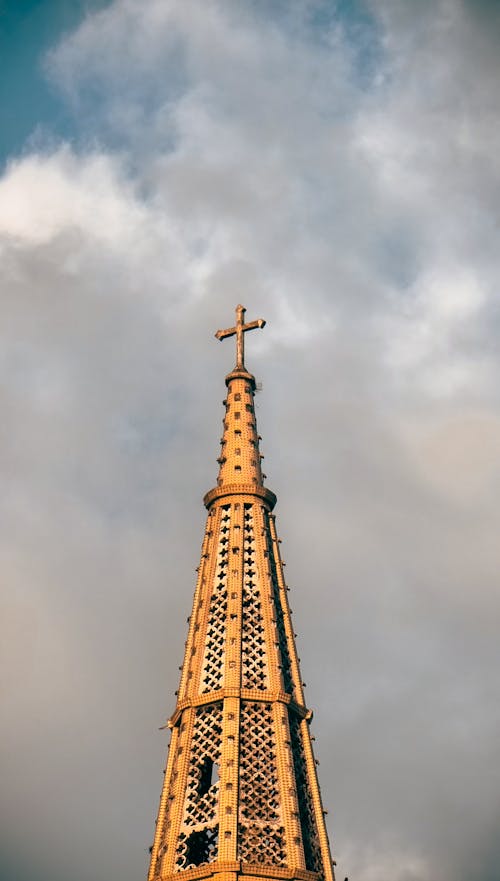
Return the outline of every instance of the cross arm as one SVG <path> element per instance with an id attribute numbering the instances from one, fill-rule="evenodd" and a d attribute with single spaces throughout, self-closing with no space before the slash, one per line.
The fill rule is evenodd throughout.
<path id="1" fill-rule="evenodd" d="M 228 329 L 220 329 L 215 333 L 215 337 L 221 341 L 224 339 L 234 335 L 238 333 L 238 327 L 233 327 Z M 258 319 L 251 322 L 242 325 L 241 330 L 244 332 L 254 329 L 259 328 L 263 328 L 267 322 L 263 319 Z"/>
<path id="2" fill-rule="evenodd" d="M 253 329 L 259 328 L 263 328 L 267 322 L 263 319 L 258 319 L 244 325 L 243 330 L 246 331 Z"/>
<path id="3" fill-rule="evenodd" d="M 221 341 L 226 338 L 234 335 L 237 333 L 237 329 L 238 328 L 234 327 L 229 329 L 219 330 L 215 333 L 215 337 Z"/>

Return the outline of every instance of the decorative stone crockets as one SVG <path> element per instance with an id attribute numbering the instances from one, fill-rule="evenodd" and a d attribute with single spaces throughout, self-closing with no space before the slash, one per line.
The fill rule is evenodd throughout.
<path id="1" fill-rule="evenodd" d="M 227 395 L 217 486 L 204 496 L 208 514 L 176 708 L 169 724 L 171 739 L 150 865 L 149 881 L 217 877 L 222 881 L 237 881 L 237 876 L 335 881 L 309 732 L 311 712 L 306 709 L 273 510 L 277 498 L 264 486 L 254 408 L 255 378 L 244 368 L 243 333 L 266 323 L 261 320 L 244 325 L 244 306 L 236 307 L 236 327 L 216 333 L 219 339 L 233 335 L 238 339 L 236 368 L 226 377 Z"/>

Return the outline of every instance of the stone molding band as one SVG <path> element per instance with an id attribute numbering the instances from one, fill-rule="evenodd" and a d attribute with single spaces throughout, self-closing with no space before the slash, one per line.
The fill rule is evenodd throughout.
<path id="1" fill-rule="evenodd" d="M 206 693 L 191 699 L 187 698 L 178 702 L 174 713 L 168 721 L 165 727 L 172 729 L 177 725 L 184 710 L 190 708 L 216 703 L 228 698 L 236 698 L 244 701 L 253 702 L 275 703 L 279 702 L 288 706 L 296 715 L 309 721 L 313 718 L 313 711 L 295 702 L 289 694 L 279 691 L 233 688 L 223 688 L 216 691 Z"/>
<path id="2" fill-rule="evenodd" d="M 317 881 L 320 877 L 319 873 L 295 867 L 281 867 L 274 865 L 254 864 L 237 861 L 215 861 L 192 869 L 181 870 L 173 874 L 163 876 L 155 875 L 151 881 L 177 881 L 181 877 L 187 881 L 193 881 L 222 874 L 236 873 L 243 876 L 258 877 L 268 879 L 284 879 L 284 881 Z"/>
<path id="3" fill-rule="evenodd" d="M 263 500 L 267 505 L 270 511 L 272 511 L 277 501 L 276 495 L 266 487 L 253 484 L 239 484 L 235 483 L 215 487 L 204 495 L 203 502 L 207 509 L 218 499 L 228 496 L 243 495 L 248 495 L 256 497 Z"/>

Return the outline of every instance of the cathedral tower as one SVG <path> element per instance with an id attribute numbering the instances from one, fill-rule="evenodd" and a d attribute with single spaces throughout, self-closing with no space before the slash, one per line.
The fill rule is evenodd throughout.
<path id="1" fill-rule="evenodd" d="M 208 514 L 175 712 L 168 723 L 171 739 L 151 858 L 149 881 L 193 881 L 206 878 L 221 881 L 284 879 L 307 881 L 335 881 L 309 730 L 312 715 L 305 702 L 273 512 L 277 497 L 264 485 L 254 407 L 255 379 L 244 365 L 244 332 L 264 326 L 263 319 L 244 324 L 245 307 L 236 307 L 236 327 L 216 332 L 219 339 L 236 335 L 236 365 L 226 378 L 227 390 L 217 485 L 203 498 Z"/>

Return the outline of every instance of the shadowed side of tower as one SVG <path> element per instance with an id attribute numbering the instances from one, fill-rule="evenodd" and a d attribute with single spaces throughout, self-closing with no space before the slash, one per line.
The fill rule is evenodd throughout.
<path id="1" fill-rule="evenodd" d="M 309 732 L 311 714 L 305 703 L 274 517 L 275 495 L 264 486 L 254 405 L 255 380 L 244 365 L 244 332 L 265 325 L 262 320 L 244 324 L 245 307 L 237 306 L 235 327 L 217 333 L 219 340 L 235 334 L 237 342 L 236 367 L 226 378 L 227 390 L 217 485 L 204 496 L 208 514 L 176 708 L 168 724 L 172 734 L 150 865 L 149 880 L 218 878 L 222 881 L 237 881 L 238 876 L 335 881 Z"/>

